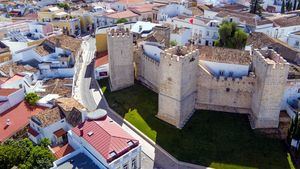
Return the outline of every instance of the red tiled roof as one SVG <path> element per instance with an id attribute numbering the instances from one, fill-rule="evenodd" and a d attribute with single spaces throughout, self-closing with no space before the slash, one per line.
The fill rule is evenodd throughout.
<path id="1" fill-rule="evenodd" d="M 59 147 L 55 147 L 52 149 L 56 152 L 54 154 L 57 159 L 59 159 L 70 153 L 74 151 L 73 147 L 71 145 L 67 144 L 63 145 L 65 146 Z"/>
<path id="2" fill-rule="evenodd" d="M 108 63 L 108 52 L 107 51 L 99 53 L 98 57 L 96 59 L 95 64 L 95 68 L 96 68 L 103 65 Z"/>
<path id="3" fill-rule="evenodd" d="M 109 162 L 121 156 L 135 147 L 139 144 L 138 140 L 135 139 L 126 132 L 118 125 L 114 122 L 108 117 L 103 120 L 93 121 L 86 121 L 82 124 L 77 127 L 73 128 L 72 130 L 76 135 L 80 136 L 90 144 L 97 151 Z M 115 156 L 112 157 L 110 154 L 111 152 L 115 152 Z M 81 135 L 81 131 L 79 130 L 83 130 L 83 135 Z M 127 144 L 131 141 L 132 145 Z"/>
<path id="4" fill-rule="evenodd" d="M 39 135 L 39 133 L 35 130 L 33 128 L 29 127 L 28 132 L 29 133 L 33 136 L 35 137 Z"/>
<path id="5" fill-rule="evenodd" d="M 146 1 L 144 0 L 120 0 L 117 2 L 124 4 L 138 4 L 143 3 Z"/>
<path id="6" fill-rule="evenodd" d="M 0 115 L 0 142 L 2 142 L 9 138 L 22 129 L 29 123 L 29 119 L 31 116 L 36 114 L 45 109 L 44 107 L 31 107 L 27 105 L 23 100 L 22 102 L 9 109 L 1 114 Z M 7 119 L 8 119 L 9 119 L 11 123 L 8 127 L 6 124 Z"/>
<path id="7" fill-rule="evenodd" d="M 9 78 L 5 77 L 0 77 L 0 85 L 6 82 Z"/>
<path id="8" fill-rule="evenodd" d="M 16 81 L 20 80 L 24 78 L 24 76 L 17 74 L 7 80 L 5 83 L 6 84 L 12 83 Z"/>
<path id="9" fill-rule="evenodd" d="M 19 90 L 20 89 L 8 89 L 0 88 L 0 96 L 8 96 L 13 93 Z"/>
<path id="10" fill-rule="evenodd" d="M 65 133 L 66 135 L 66 131 L 62 128 L 54 132 L 54 135 L 58 138 L 64 135 Z"/>
<path id="11" fill-rule="evenodd" d="M 120 12 L 119 12 L 106 15 L 108 18 L 118 19 L 125 18 L 130 18 L 138 16 L 138 15 L 129 10 L 124 11 Z"/>

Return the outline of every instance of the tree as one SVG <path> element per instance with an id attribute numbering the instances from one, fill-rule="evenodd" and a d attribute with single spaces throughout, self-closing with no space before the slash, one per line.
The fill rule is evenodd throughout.
<path id="1" fill-rule="evenodd" d="M 286 7 L 286 1 L 284 0 L 282 0 L 281 12 L 282 14 L 285 13 Z"/>
<path id="2" fill-rule="evenodd" d="M 219 32 L 219 38 L 216 42 L 215 40 L 215 46 L 224 47 L 229 48 L 242 49 L 245 47 L 248 35 L 242 30 L 237 28 L 237 24 L 232 22 L 224 22 L 220 25 Z"/>
<path id="3" fill-rule="evenodd" d="M 37 101 L 39 100 L 39 96 L 35 93 L 28 93 L 27 95 L 26 93 L 25 100 L 28 104 L 32 106 L 36 105 Z"/>
<path id="4" fill-rule="evenodd" d="M 53 155 L 50 150 L 46 147 L 40 146 L 38 145 L 34 146 L 30 140 L 26 138 L 26 139 L 15 141 L 17 140 L 9 140 L 0 146 L 0 168 L 3 169 L 9 169 L 13 167 L 14 166 L 16 166 L 21 169 L 47 169 L 52 167 L 52 164 L 55 159 L 54 159 Z M 49 141 L 43 141 L 44 143 Z"/>
<path id="5" fill-rule="evenodd" d="M 250 13 L 261 15 L 262 11 L 263 7 L 262 9 L 263 0 L 251 0 L 250 5 Z"/>
<path id="6" fill-rule="evenodd" d="M 171 46 L 176 46 L 177 44 L 178 43 L 174 40 L 170 41 L 170 43 Z"/>
<path id="7" fill-rule="evenodd" d="M 288 0 L 286 5 L 286 9 L 287 11 L 291 11 L 292 9 L 292 4 L 291 0 Z"/>
<path id="8" fill-rule="evenodd" d="M 125 18 L 120 18 L 122 19 L 118 19 L 116 23 L 118 24 L 121 23 L 125 23 L 129 21 Z"/>
<path id="9" fill-rule="evenodd" d="M 236 30 L 238 31 L 235 31 L 234 35 L 235 45 L 236 43 L 236 48 L 241 49 L 243 49 L 246 45 L 247 40 L 248 36 L 245 32 L 240 29 Z"/>
<path id="10" fill-rule="evenodd" d="M 299 0 L 294 0 L 293 9 L 294 10 L 296 10 L 297 6 L 297 1 Z"/>
<path id="11" fill-rule="evenodd" d="M 69 10 L 70 8 L 70 7 L 68 3 L 59 3 L 56 5 L 60 8 L 63 8 L 65 10 Z"/>

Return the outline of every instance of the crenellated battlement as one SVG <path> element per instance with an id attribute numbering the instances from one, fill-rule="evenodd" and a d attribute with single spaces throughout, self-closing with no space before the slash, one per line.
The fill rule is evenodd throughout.
<path id="1" fill-rule="evenodd" d="M 107 30 L 107 33 L 108 37 L 119 38 L 129 37 L 133 35 L 132 34 L 128 28 L 124 28 L 123 26 L 118 26 L 118 28 L 111 29 Z"/>
<path id="2" fill-rule="evenodd" d="M 263 50 L 259 49 L 255 49 L 253 52 L 254 62 L 256 62 L 256 65 L 260 65 L 263 66 L 268 67 L 271 69 L 276 70 L 276 69 L 280 71 L 286 68 L 289 64 L 284 58 L 275 51 L 272 49 Z"/>
<path id="3" fill-rule="evenodd" d="M 251 73 L 247 76 L 238 77 L 234 77 L 218 76 L 220 77 L 213 76 L 210 78 L 218 82 L 223 82 L 225 81 L 235 83 L 247 82 L 251 82 L 251 83 L 255 81 L 255 76 L 253 72 L 249 72 Z"/>
<path id="4" fill-rule="evenodd" d="M 169 48 L 163 51 L 162 54 L 163 59 L 169 59 L 176 62 L 188 63 L 196 59 L 198 59 L 199 55 L 199 49 L 193 50 L 185 46 L 175 46 L 170 48 Z"/>

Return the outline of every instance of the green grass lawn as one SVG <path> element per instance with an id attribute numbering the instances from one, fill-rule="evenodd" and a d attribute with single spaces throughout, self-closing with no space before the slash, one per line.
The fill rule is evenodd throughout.
<path id="1" fill-rule="evenodd" d="M 288 154 L 285 150 L 284 144 L 281 141 L 264 137 L 255 132 L 251 129 L 246 115 L 234 114 L 202 110 L 196 111 L 192 117 L 182 130 L 180 130 L 162 121 L 155 117 L 158 109 L 158 95 L 140 84 L 136 84 L 132 87 L 115 92 L 110 92 L 107 88 L 107 80 L 101 80 L 100 85 L 111 108 L 113 109 L 146 135 L 153 140 L 179 160 L 196 164 L 225 169 L 240 168 L 283 169 L 293 167 Z"/>

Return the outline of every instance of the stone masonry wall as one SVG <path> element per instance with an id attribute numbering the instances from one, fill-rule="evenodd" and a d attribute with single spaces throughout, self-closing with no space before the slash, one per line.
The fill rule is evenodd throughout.
<path id="1" fill-rule="evenodd" d="M 212 75 L 200 64 L 198 70 L 199 71 L 198 76 L 197 82 L 198 82 L 197 86 L 197 90 L 196 109 L 202 109 L 220 111 L 230 112 L 237 113 L 244 113 L 251 114 L 251 107 L 252 95 L 254 87 L 255 81 L 255 76 L 245 76 L 241 78 L 229 78 L 221 77 L 217 78 Z"/>
<path id="2" fill-rule="evenodd" d="M 254 89 L 255 89 L 253 94 L 251 107 L 253 112 L 251 119 L 254 128 L 277 128 L 279 123 L 279 115 L 281 108 L 281 103 L 286 85 L 289 68 L 289 64 L 279 55 L 273 50 L 263 51 L 255 50 L 253 54 L 253 65 L 255 73 L 257 76 L 257 82 Z"/>
<path id="3" fill-rule="evenodd" d="M 139 65 L 137 69 L 137 79 L 143 83 L 149 88 L 156 92 L 158 92 L 158 83 L 159 77 L 158 79 L 159 73 L 159 62 L 156 61 L 142 54 L 140 57 L 140 60 Z"/>
<path id="4" fill-rule="evenodd" d="M 133 34 L 128 31 L 123 30 L 121 31 L 116 31 L 108 32 L 108 39 L 107 37 L 108 43 L 108 48 L 109 64 L 110 80 L 111 90 L 113 91 L 128 87 L 134 84 L 134 77 L 133 56 Z"/>
<path id="5" fill-rule="evenodd" d="M 179 128 L 183 127 L 185 123 L 194 111 L 195 103 L 196 92 L 197 88 L 196 87 L 197 83 L 196 79 L 198 62 L 199 50 L 190 51 L 186 48 L 173 47 L 163 52 L 160 59 L 159 74 L 159 111 L 157 117 Z"/>

